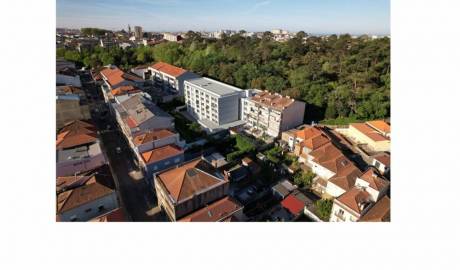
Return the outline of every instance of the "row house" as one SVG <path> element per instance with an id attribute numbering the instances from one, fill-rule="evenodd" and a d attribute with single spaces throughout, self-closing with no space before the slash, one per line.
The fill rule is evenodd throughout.
<path id="1" fill-rule="evenodd" d="M 243 124 L 240 120 L 239 110 L 240 106 L 240 97 L 245 93 L 242 89 L 219 82 L 208 78 L 200 77 L 201 78 L 190 79 L 185 81 L 185 101 L 188 113 L 194 118 L 208 131 L 212 132 Z"/>
<path id="2" fill-rule="evenodd" d="M 230 222 L 240 221 L 244 220 L 243 207 L 238 201 L 231 197 L 227 196 L 210 204 L 205 206 L 189 215 L 180 219 L 179 222 Z"/>
<path id="3" fill-rule="evenodd" d="M 305 108 L 305 103 L 291 98 L 288 96 L 283 96 L 277 93 L 271 93 L 265 90 L 266 91 L 261 91 L 253 96 L 250 96 L 242 99 L 242 118 L 246 123 L 249 132 L 255 136 L 258 137 L 266 135 L 273 137 L 279 137 L 283 131 L 285 131 L 300 125 L 303 123 Z"/>
<path id="4" fill-rule="evenodd" d="M 57 203 L 56 207 L 57 215 L 57 221 L 88 221 L 106 215 L 119 208 L 118 199 L 110 169 L 105 165 L 94 169 L 90 172 L 79 176 L 78 181 L 73 181 L 72 178 L 76 179 L 77 176 L 57 177 Z M 65 188 L 63 189 L 64 184 Z"/>
<path id="5" fill-rule="evenodd" d="M 144 82 L 143 79 L 133 74 L 127 73 L 115 66 L 108 66 L 103 69 L 99 72 L 100 76 L 104 83 L 101 86 L 104 97 L 104 99 L 107 103 L 111 102 L 109 97 L 109 93 L 113 90 L 118 88 L 122 86 L 129 86 L 142 87 Z"/>
<path id="6" fill-rule="evenodd" d="M 331 141 L 331 138 L 320 127 L 314 126 L 307 126 L 302 129 L 293 129 L 283 132 L 281 137 L 281 141 L 285 143 L 288 147 L 288 149 L 292 152 L 298 157 L 300 162 L 304 162 L 310 152 L 322 146 Z"/>
<path id="7" fill-rule="evenodd" d="M 184 81 L 188 79 L 198 78 L 199 76 L 191 72 L 181 68 L 163 62 L 159 62 L 150 66 L 144 76 L 149 77 L 153 80 L 154 84 L 166 90 L 169 90 L 181 96 L 185 95 L 184 94 Z"/>
<path id="8" fill-rule="evenodd" d="M 334 222 L 353 221 L 359 221 L 377 202 L 386 197 L 390 185 L 389 181 L 382 176 L 375 167 L 370 167 L 360 176 L 356 177 L 355 182 L 353 187 L 336 198 L 334 200 L 330 220 Z"/>
<path id="9" fill-rule="evenodd" d="M 140 154 L 141 158 L 139 161 L 140 166 L 144 169 L 146 176 L 146 180 L 150 181 L 154 173 L 164 170 L 168 168 L 176 166 L 180 164 L 184 161 L 184 150 L 180 147 L 174 144 L 167 144 L 169 145 L 162 146 L 145 151 Z"/>
<path id="10" fill-rule="evenodd" d="M 64 176 L 75 175 L 85 171 L 91 170 L 107 163 L 107 160 L 101 149 L 95 127 L 90 123 L 78 120 L 68 124 L 59 131 L 56 142 L 56 172 L 57 176 Z"/>
<path id="11" fill-rule="evenodd" d="M 337 131 L 357 144 L 364 145 L 372 152 L 388 152 L 391 150 L 390 143 L 390 125 L 382 120 L 376 120 L 374 121 L 370 121 L 363 123 L 354 123 L 350 124 L 348 128 L 341 129 L 337 129 Z"/>
<path id="12" fill-rule="evenodd" d="M 56 84 L 57 86 L 66 85 L 77 87 L 82 87 L 80 77 L 77 72 L 75 68 L 69 66 L 61 65 L 61 67 L 56 69 Z"/>

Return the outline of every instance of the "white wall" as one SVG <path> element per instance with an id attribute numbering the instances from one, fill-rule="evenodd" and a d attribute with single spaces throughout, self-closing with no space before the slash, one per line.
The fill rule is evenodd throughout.
<path id="1" fill-rule="evenodd" d="M 56 164 L 56 176 L 69 176 L 73 175 L 77 172 L 82 172 L 90 170 L 98 167 L 107 163 L 106 159 L 102 152 L 98 154 L 84 159 L 74 160 L 70 160 L 58 162 Z"/>
<path id="2" fill-rule="evenodd" d="M 354 222 L 358 220 L 358 217 L 357 217 L 353 215 L 344 208 L 343 208 L 334 201 L 333 206 L 331 211 L 330 222 Z M 344 211 L 342 216 L 344 218 L 342 219 L 337 216 L 340 210 Z"/>
<path id="3" fill-rule="evenodd" d="M 327 184 L 326 189 L 326 193 L 327 193 L 335 198 L 339 197 L 341 195 L 347 191 L 338 186 L 333 183 L 332 183 L 328 181 Z"/>

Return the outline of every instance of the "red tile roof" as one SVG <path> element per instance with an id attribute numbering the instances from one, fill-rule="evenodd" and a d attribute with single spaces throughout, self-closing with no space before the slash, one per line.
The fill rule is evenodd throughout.
<path id="1" fill-rule="evenodd" d="M 89 221 L 96 222 L 121 222 L 128 221 L 124 212 L 121 208 L 116 208 L 118 209 L 112 210 L 112 211 L 97 217 Z"/>
<path id="2" fill-rule="evenodd" d="M 374 158 L 375 159 L 386 166 L 389 167 L 391 162 L 391 157 L 390 155 L 386 153 L 382 153 L 382 154 L 375 155 Z"/>
<path id="3" fill-rule="evenodd" d="M 296 137 L 300 138 L 303 140 L 301 144 L 303 146 L 305 146 L 312 150 L 316 149 L 330 141 L 329 137 L 319 128 L 317 127 L 306 127 L 302 130 L 300 130 L 296 132 Z"/>
<path id="4" fill-rule="evenodd" d="M 383 133 L 389 133 L 391 132 L 391 128 L 390 125 L 383 120 L 374 120 L 372 121 L 367 121 L 366 124 Z"/>
<path id="5" fill-rule="evenodd" d="M 360 178 L 368 183 L 370 187 L 378 191 L 382 191 L 383 189 L 389 185 L 389 181 L 382 176 L 379 172 L 379 171 L 372 167 L 371 167 L 365 171 L 360 177 Z"/>
<path id="6" fill-rule="evenodd" d="M 114 190 L 106 186 L 96 182 L 91 184 L 81 186 L 77 188 L 69 190 L 59 194 L 57 198 L 57 212 L 60 213 L 76 208 L 103 197 L 115 191 Z"/>
<path id="7" fill-rule="evenodd" d="M 352 123 L 354 124 L 350 124 L 350 125 L 374 141 L 387 141 L 390 139 L 379 133 L 379 132 L 368 125 L 364 123 Z"/>
<path id="8" fill-rule="evenodd" d="M 194 212 L 178 221 L 185 222 L 210 222 L 223 221 L 228 218 L 229 218 L 237 211 L 243 208 L 243 206 L 231 197 L 227 196 L 223 198 Z"/>
<path id="9" fill-rule="evenodd" d="M 130 93 L 137 93 L 142 91 L 136 87 L 131 85 L 126 85 L 128 86 L 121 86 L 116 88 L 111 91 L 112 95 L 115 96 L 122 95 Z"/>
<path id="10" fill-rule="evenodd" d="M 100 72 L 106 79 L 110 85 L 111 87 L 120 83 L 124 81 L 125 80 L 123 77 L 124 72 L 118 68 L 116 67 L 112 68 L 106 68 L 104 69 Z"/>
<path id="11" fill-rule="evenodd" d="M 187 70 L 171 65 L 167 63 L 161 62 L 159 62 L 151 66 L 154 69 L 169 75 L 173 77 L 177 77 L 187 72 Z"/>
<path id="12" fill-rule="evenodd" d="M 200 159 L 195 159 L 176 168 L 168 170 L 157 175 L 157 179 L 166 189 L 166 190 L 176 202 L 180 201 L 219 184 L 220 183 L 226 183 L 226 180 L 217 178 L 218 177 L 212 175 L 210 166 L 204 161 Z"/>
<path id="13" fill-rule="evenodd" d="M 173 144 L 163 146 L 152 150 L 141 153 L 143 159 L 146 164 L 150 164 L 158 161 L 173 157 L 184 153 L 184 150 L 177 146 Z"/>
<path id="14" fill-rule="evenodd" d="M 267 91 L 263 91 L 253 96 L 251 100 L 256 102 L 264 106 L 266 106 L 280 110 L 282 110 L 287 107 L 294 103 L 295 100 L 289 97 L 286 97 L 281 95 L 277 93 L 271 93 Z"/>
<path id="15" fill-rule="evenodd" d="M 305 205 L 304 204 L 302 201 L 292 194 L 289 195 L 289 196 L 284 199 L 281 203 L 282 206 L 287 209 L 294 215 L 299 215 L 303 210 Z"/>
<path id="16" fill-rule="evenodd" d="M 57 135 L 56 145 L 56 149 L 72 148 L 81 145 L 93 143 L 97 141 L 97 135 L 95 126 L 85 121 L 78 120 L 70 123 L 66 125 L 61 129 Z"/>
<path id="17" fill-rule="evenodd" d="M 150 142 L 151 142 L 164 138 L 172 136 L 173 136 L 177 133 L 175 133 L 167 129 L 159 129 L 161 130 L 156 130 L 147 132 L 134 137 L 133 141 L 136 146 Z"/>
<path id="18" fill-rule="evenodd" d="M 370 194 L 369 193 L 365 191 L 355 187 L 346 192 L 337 198 L 335 199 L 344 205 L 351 209 L 358 214 L 361 214 L 362 212 L 365 208 L 361 208 L 362 205 L 364 205 L 372 203 Z"/>
<path id="19" fill-rule="evenodd" d="M 365 214 L 361 217 L 360 222 L 386 222 L 390 221 L 390 198 L 386 196 L 384 196 Z"/>

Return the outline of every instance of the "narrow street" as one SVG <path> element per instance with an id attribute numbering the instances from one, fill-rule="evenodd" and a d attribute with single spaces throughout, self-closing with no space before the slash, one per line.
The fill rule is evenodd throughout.
<path id="1" fill-rule="evenodd" d="M 131 176 L 133 171 L 141 171 L 136 164 L 134 156 L 124 136 L 119 130 L 115 119 L 107 112 L 108 108 L 104 102 L 100 87 L 96 85 L 92 82 L 89 74 L 85 73 L 81 77 L 83 88 L 91 98 L 90 102 L 92 120 L 99 129 L 102 148 L 108 158 L 120 200 L 121 207 L 125 209 L 131 220 L 136 221 L 161 221 L 164 217 L 149 215 L 148 213 L 157 206 L 157 203 L 154 190 L 144 181 L 144 178 L 134 177 Z"/>

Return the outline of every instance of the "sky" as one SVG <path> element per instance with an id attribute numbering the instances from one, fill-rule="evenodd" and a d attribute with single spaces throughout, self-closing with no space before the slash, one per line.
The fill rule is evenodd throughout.
<path id="1" fill-rule="evenodd" d="M 335 33 L 390 35 L 390 0 L 57 0 L 57 27 L 75 28 L 90 27 L 95 27 L 113 30 L 127 29 L 129 24 L 133 30 L 134 25 L 140 26 L 146 31 L 216 31 L 222 29 L 254 31 L 263 31 L 275 29 L 283 29 L 295 32 L 302 30 L 308 33 L 321 34 L 330 34 Z"/>

